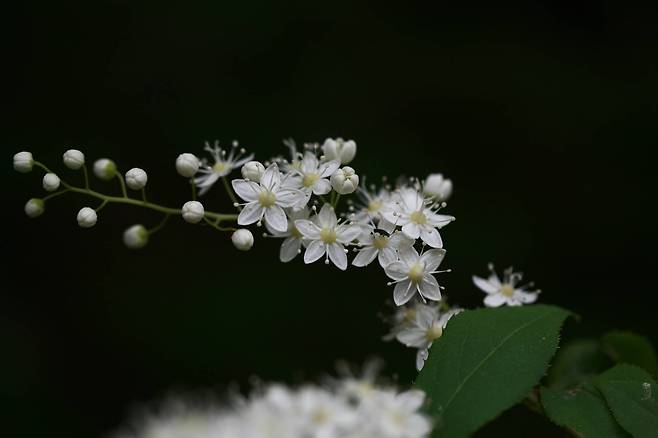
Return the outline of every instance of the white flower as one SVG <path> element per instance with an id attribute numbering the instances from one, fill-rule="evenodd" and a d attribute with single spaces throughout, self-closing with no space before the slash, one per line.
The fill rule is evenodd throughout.
<path id="1" fill-rule="evenodd" d="M 29 152 L 24 151 L 15 154 L 13 158 L 13 165 L 15 170 L 22 173 L 26 173 L 31 171 L 34 164 L 34 160 L 32 154 Z"/>
<path id="2" fill-rule="evenodd" d="M 104 158 L 95 161 L 93 168 L 94 173 L 99 179 L 104 180 L 108 180 L 112 179 L 115 175 L 117 170 L 116 165 L 113 161 L 109 159 Z"/>
<path id="3" fill-rule="evenodd" d="M 437 301 L 441 299 L 440 285 L 432 274 L 440 272 L 436 270 L 444 258 L 446 252 L 442 249 L 432 249 L 419 255 L 413 247 L 399 252 L 400 260 L 392 263 L 386 266 L 385 271 L 388 276 L 395 281 L 388 284 L 395 284 L 394 295 L 394 303 L 399 306 L 408 302 L 414 295 L 417 291 L 423 300 L 427 299 Z"/>
<path id="4" fill-rule="evenodd" d="M 71 149 L 66 151 L 63 155 L 63 162 L 66 167 L 72 170 L 77 170 L 81 168 L 85 163 L 85 159 L 84 155 L 80 150 Z"/>
<path id="5" fill-rule="evenodd" d="M 298 204 L 304 195 L 298 190 L 283 186 L 282 176 L 276 163 L 269 166 L 262 175 L 259 183 L 242 179 L 233 180 L 232 185 L 237 195 L 246 201 L 237 221 L 239 225 L 247 225 L 261 221 L 264 216 L 267 223 L 276 231 L 285 232 L 288 228 L 286 215 L 283 209 Z"/>
<path id="6" fill-rule="evenodd" d="M 333 139 L 327 137 L 322 147 L 325 160 L 339 160 L 341 164 L 347 164 L 354 159 L 356 152 L 356 144 L 353 140 L 345 141 L 341 138 Z"/>
<path id="7" fill-rule="evenodd" d="M 295 398 L 293 412 L 297 412 L 300 417 L 301 423 L 301 432 L 296 436 L 300 437 L 331 438 L 337 438 L 341 436 L 341 431 L 348 430 L 353 427 L 358 419 L 357 414 L 351 406 L 347 404 L 346 400 L 338 397 L 327 391 L 318 388 L 310 387 L 299 389 L 299 391 Z M 291 416 L 295 414 L 291 412 Z"/>
<path id="8" fill-rule="evenodd" d="M 302 234 L 295 226 L 295 220 L 300 219 L 309 219 L 309 209 L 306 207 L 298 210 L 291 209 L 287 209 L 286 213 L 288 217 L 288 229 L 284 232 L 278 231 L 273 229 L 267 221 L 266 226 L 269 232 L 275 237 L 284 238 L 284 240 L 281 245 L 279 257 L 282 262 L 286 263 L 294 259 L 301 251 L 302 244 L 304 244 L 305 240 Z"/>
<path id="9" fill-rule="evenodd" d="M 215 141 L 213 148 L 206 142 L 205 150 L 211 154 L 214 160 L 213 166 L 203 165 L 199 170 L 200 176 L 195 179 L 197 186 L 201 189 L 199 193 L 201 195 L 205 194 L 219 179 L 228 175 L 235 169 L 240 167 L 254 157 L 253 153 L 243 158 L 242 156 L 246 151 L 241 148 L 236 156 L 235 152 L 238 146 L 238 142 L 233 142 L 232 147 L 227 156 L 227 152 L 219 147 L 219 142 Z"/>
<path id="10" fill-rule="evenodd" d="M 254 238 L 252 233 L 247 229 L 238 229 L 232 234 L 231 239 L 234 246 L 239 250 L 243 251 L 247 251 L 251 249 L 254 242 Z"/>
<path id="11" fill-rule="evenodd" d="M 197 201 L 188 201 L 183 205 L 182 210 L 182 217 L 186 222 L 194 224 L 199 223 L 203 219 L 205 212 L 203 205 Z"/>
<path id="12" fill-rule="evenodd" d="M 43 178 L 42 183 L 44 190 L 50 192 L 54 191 L 58 189 L 60 185 L 60 178 L 56 174 L 52 173 L 46 173 Z"/>
<path id="13" fill-rule="evenodd" d="M 354 169 L 348 166 L 342 168 L 335 171 L 331 177 L 331 183 L 334 190 L 341 195 L 353 193 L 357 189 L 359 182 L 359 178 Z"/>
<path id="14" fill-rule="evenodd" d="M 352 264 L 359 267 L 368 266 L 376 257 L 381 267 L 384 268 L 390 264 L 398 260 L 397 250 L 411 247 L 415 241 L 406 238 L 402 233 L 397 232 L 390 236 L 375 231 L 361 236 L 359 240 L 360 249 Z"/>
<path id="15" fill-rule="evenodd" d="M 146 173 L 143 169 L 139 168 L 131 168 L 125 175 L 126 183 L 128 187 L 134 190 L 140 190 L 145 187 L 148 178 Z"/>
<path id="16" fill-rule="evenodd" d="M 91 228 L 96 224 L 97 220 L 97 214 L 95 210 L 91 208 L 87 207 L 82 207 L 84 208 L 80 209 L 77 215 L 77 221 L 80 227 L 85 228 Z"/>
<path id="17" fill-rule="evenodd" d="M 305 238 L 310 241 L 304 255 L 304 261 L 308 264 L 316 261 L 326 254 L 325 263 L 333 262 L 339 269 L 344 270 L 347 268 L 347 260 L 346 251 L 344 245 L 348 244 L 358 237 L 361 233 L 360 227 L 343 223 L 338 223 L 336 215 L 332 206 L 328 204 L 324 204 L 319 213 L 312 220 L 296 220 L 295 225 Z"/>
<path id="18" fill-rule="evenodd" d="M 306 203 L 312 194 L 323 195 L 331 192 L 331 184 L 328 178 L 337 170 L 340 165 L 339 161 L 335 160 L 321 163 L 314 152 L 306 151 L 297 169 L 291 168 L 290 172 L 292 176 L 285 185 L 300 189 L 306 194 Z"/>
<path id="19" fill-rule="evenodd" d="M 378 228 L 383 230 L 390 234 L 396 229 L 395 224 L 386 220 L 383 214 L 385 212 L 392 212 L 395 205 L 395 198 L 386 188 L 382 187 L 379 191 L 375 191 L 374 184 L 369 191 L 361 187 L 358 188 L 357 193 L 360 200 L 360 207 L 354 215 L 353 220 L 359 223 L 366 224 L 370 222 L 374 222 Z"/>
<path id="20" fill-rule="evenodd" d="M 35 218 L 43 214 L 45 208 L 45 204 L 43 200 L 37 198 L 29 199 L 25 205 L 24 210 L 26 215 L 31 218 Z"/>
<path id="21" fill-rule="evenodd" d="M 415 239 L 420 238 L 429 246 L 435 248 L 443 248 L 443 243 L 437 228 L 441 228 L 455 219 L 454 217 L 445 215 L 438 214 L 432 209 L 427 206 L 424 198 L 417 190 L 410 188 L 402 188 L 399 193 L 399 201 L 393 211 L 383 213 L 385 218 L 399 226 L 402 226 L 402 232 L 410 238 Z"/>
<path id="22" fill-rule="evenodd" d="M 139 249 L 144 247 L 148 242 L 149 234 L 145 227 L 141 224 L 137 224 L 130 227 L 124 231 L 123 237 L 123 241 L 126 246 L 131 249 Z"/>
<path id="23" fill-rule="evenodd" d="M 373 413 L 373 419 L 378 425 L 377 429 L 379 433 L 371 436 L 379 438 L 417 438 L 426 437 L 431 430 L 431 424 L 428 418 L 419 412 L 425 400 L 425 393 L 419 390 L 411 390 L 400 393 L 396 393 L 392 391 L 383 392 L 373 407 L 377 410 Z"/>
<path id="24" fill-rule="evenodd" d="M 249 161 L 242 166 L 241 173 L 244 179 L 256 182 L 259 182 L 261 177 L 265 170 L 263 164 L 258 161 Z"/>
<path id="25" fill-rule="evenodd" d="M 505 270 L 502 282 L 495 272 L 492 265 L 489 266 L 491 273 L 487 279 L 475 276 L 472 277 L 473 282 L 476 286 L 487 294 L 484 300 L 485 307 L 498 307 L 504 304 L 512 306 L 519 306 L 523 304 L 532 303 L 536 300 L 540 291 L 529 291 L 525 289 L 533 286 L 532 283 L 522 286 L 517 286 L 522 277 L 522 273 L 515 273 L 511 267 Z"/>
<path id="26" fill-rule="evenodd" d="M 201 163 L 199 159 L 194 155 L 190 153 L 183 153 L 178 156 L 175 163 L 177 172 L 183 177 L 190 178 L 194 176 L 198 171 L 200 167 Z"/>
<path id="27" fill-rule="evenodd" d="M 445 179 L 442 174 L 438 173 L 436 174 L 430 174 L 426 179 L 423 185 L 423 190 L 425 194 L 432 196 L 435 200 L 440 202 L 448 199 L 452 193 L 453 186 L 451 179 Z"/>

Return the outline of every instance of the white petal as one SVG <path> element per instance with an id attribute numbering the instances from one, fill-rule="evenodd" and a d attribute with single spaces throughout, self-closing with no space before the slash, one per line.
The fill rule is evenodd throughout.
<path id="1" fill-rule="evenodd" d="M 426 305 L 422 304 L 416 304 L 416 313 L 415 320 L 418 326 L 429 329 L 439 317 L 439 310 L 437 306 Z"/>
<path id="2" fill-rule="evenodd" d="M 425 252 L 421 257 L 421 261 L 424 263 L 426 272 L 430 272 L 434 271 L 438 268 L 446 254 L 446 251 L 442 249 L 433 249 Z"/>
<path id="3" fill-rule="evenodd" d="M 423 405 L 425 398 L 425 393 L 420 390 L 408 390 L 401 393 L 397 396 L 398 401 L 400 402 L 400 406 L 404 409 L 404 412 L 414 412 L 418 410 Z"/>
<path id="4" fill-rule="evenodd" d="M 378 259 L 380 266 L 384 268 L 393 262 L 397 261 L 397 253 L 394 249 L 386 247 L 379 251 L 378 255 Z"/>
<path id="5" fill-rule="evenodd" d="M 413 327 L 401 331 L 396 335 L 396 339 L 407 347 L 424 348 L 428 346 L 427 331 L 419 328 Z"/>
<path id="6" fill-rule="evenodd" d="M 497 293 L 495 294 L 491 294 L 486 296 L 484 300 L 484 302 L 485 306 L 490 307 L 498 307 L 505 303 L 506 301 L 506 297 L 501 294 Z"/>
<path id="7" fill-rule="evenodd" d="M 400 196 L 403 204 L 405 208 L 408 212 L 412 212 L 420 210 L 423 204 L 423 197 L 414 189 L 405 189 L 400 192 Z"/>
<path id="8" fill-rule="evenodd" d="M 417 252 L 413 247 L 411 247 L 399 251 L 400 260 L 408 266 L 413 264 L 419 261 L 420 257 Z"/>
<path id="9" fill-rule="evenodd" d="M 393 262 L 385 267 L 385 272 L 388 276 L 394 280 L 400 280 L 404 279 L 408 277 L 408 270 L 407 265 L 402 262 Z"/>
<path id="10" fill-rule="evenodd" d="M 232 186 L 237 195 L 244 200 L 248 202 L 252 202 L 257 200 L 259 195 L 262 190 L 260 185 L 254 182 L 241 179 L 237 179 L 232 181 Z"/>
<path id="11" fill-rule="evenodd" d="M 535 302 L 538 296 L 539 295 L 535 292 L 527 292 L 520 290 L 516 290 L 514 296 L 514 297 L 522 303 L 531 303 Z"/>
<path id="12" fill-rule="evenodd" d="M 396 284 L 394 291 L 394 301 L 397 306 L 400 306 L 407 303 L 414 295 L 416 292 L 416 287 L 408 280 L 403 280 Z"/>
<path id="13" fill-rule="evenodd" d="M 422 277 L 422 281 L 418 284 L 418 288 L 422 296 L 423 296 L 427 299 L 437 301 L 441 299 L 441 294 L 439 285 L 437 281 L 434 276 L 430 275 L 426 275 Z"/>
<path id="14" fill-rule="evenodd" d="M 279 205 L 274 205 L 266 209 L 265 216 L 266 221 L 274 230 L 278 231 L 283 232 L 287 231 L 288 225 L 287 218 L 284 211 Z"/>
<path id="15" fill-rule="evenodd" d="M 347 266 L 347 257 L 343 246 L 337 243 L 333 243 L 328 246 L 328 252 L 329 258 L 338 268 L 342 270 L 346 270 Z"/>
<path id="16" fill-rule="evenodd" d="M 433 248 L 443 248 L 443 243 L 439 233 L 436 228 L 432 228 L 428 229 L 427 227 L 422 227 L 420 235 L 421 239 L 429 246 Z"/>
<path id="17" fill-rule="evenodd" d="M 331 190 L 331 184 L 329 180 L 320 178 L 322 179 L 317 180 L 315 184 L 313 185 L 312 190 L 314 194 L 319 195 L 323 195 L 329 193 Z"/>
<path id="18" fill-rule="evenodd" d="M 472 280 L 475 285 L 484 292 L 488 294 L 497 293 L 500 289 L 500 285 L 496 285 L 489 282 L 489 281 L 477 276 L 472 276 Z"/>
<path id="19" fill-rule="evenodd" d="M 273 163 L 266 169 L 261 177 L 260 184 L 267 189 L 271 191 L 272 189 L 280 183 L 280 173 L 277 164 Z"/>
<path id="20" fill-rule="evenodd" d="M 306 264 L 312 263 L 319 259 L 325 255 L 325 244 L 319 240 L 315 240 L 310 243 L 305 252 L 304 256 L 304 260 Z"/>
<path id="21" fill-rule="evenodd" d="M 317 216 L 321 227 L 334 228 L 337 223 L 337 218 L 335 212 L 333 208 L 330 204 L 324 204 Z"/>
<path id="22" fill-rule="evenodd" d="M 425 350 L 420 350 L 417 352 L 416 361 L 416 365 L 417 371 L 421 371 L 423 369 L 424 365 L 425 362 L 429 355 L 429 353 L 428 349 L 423 349 Z M 418 436 L 425 436 L 426 432 L 422 432 L 417 435 Z M 428 429 L 427 424 L 426 427 L 422 430 Z"/>
<path id="23" fill-rule="evenodd" d="M 408 237 L 412 239 L 416 239 L 421 236 L 420 235 L 421 231 L 419 226 L 415 223 L 411 222 L 409 222 L 402 227 L 402 232 Z"/>
<path id="24" fill-rule="evenodd" d="M 299 219 L 294 222 L 295 226 L 300 233 L 305 237 L 309 239 L 316 240 L 320 239 L 320 228 L 315 224 L 311 221 L 306 219 Z"/>
<path id="25" fill-rule="evenodd" d="M 344 225 L 344 224 L 337 227 L 336 232 L 336 236 L 338 241 L 345 244 L 349 243 L 357 239 L 362 233 L 362 229 L 355 225 Z"/>
<path id="26" fill-rule="evenodd" d="M 319 172 L 321 177 L 325 178 L 331 176 L 340 166 L 340 161 L 334 160 L 322 164 L 319 168 Z"/>
<path id="27" fill-rule="evenodd" d="M 286 188 L 280 188 L 275 192 L 276 200 L 276 204 L 286 208 L 294 206 L 301 203 L 305 205 L 307 202 L 303 202 L 306 196 L 302 191 L 296 189 Z"/>
<path id="28" fill-rule="evenodd" d="M 237 223 L 240 225 L 247 225 L 255 223 L 259 221 L 262 217 L 264 213 L 264 210 L 260 203 L 256 202 L 250 202 L 244 206 L 238 217 Z"/>
<path id="29" fill-rule="evenodd" d="M 396 227 L 395 223 L 391 222 L 382 216 L 380 219 L 377 224 L 377 228 L 378 228 L 385 231 L 391 235 L 394 231 Z"/>
<path id="30" fill-rule="evenodd" d="M 433 213 L 429 213 L 425 212 L 429 223 L 433 226 L 438 228 L 442 228 L 450 223 L 455 220 L 454 216 L 445 215 Z"/>
<path id="31" fill-rule="evenodd" d="M 352 263 L 355 266 L 361 267 L 366 266 L 372 262 L 377 256 L 378 252 L 375 248 L 371 247 L 365 247 L 360 251 L 354 259 Z"/>
<path id="32" fill-rule="evenodd" d="M 280 249 L 280 260 L 285 263 L 290 261 L 294 259 L 297 255 L 301 247 L 302 239 L 297 237 L 287 237 L 283 242 Z"/>

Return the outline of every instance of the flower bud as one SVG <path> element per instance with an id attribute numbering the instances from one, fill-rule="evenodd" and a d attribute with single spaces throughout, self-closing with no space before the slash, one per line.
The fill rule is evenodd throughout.
<path id="1" fill-rule="evenodd" d="M 13 158 L 13 165 L 15 170 L 22 173 L 26 173 L 31 171 L 33 167 L 34 163 L 33 157 L 31 153 L 23 151 L 15 154 Z"/>
<path id="2" fill-rule="evenodd" d="M 80 150 L 71 149 L 66 151 L 63 155 L 63 159 L 64 165 L 68 168 L 72 170 L 77 170 L 81 168 L 85 163 L 85 159 L 84 155 Z"/>
<path id="3" fill-rule="evenodd" d="M 144 247 L 148 242 L 149 234 L 145 227 L 141 224 L 137 224 L 130 227 L 124 231 L 123 237 L 123 241 L 126 246 L 131 249 L 140 249 Z"/>
<path id="4" fill-rule="evenodd" d="M 334 139 L 328 138 L 325 141 L 322 147 L 324 155 L 326 160 L 340 160 L 341 164 L 347 164 L 354 159 L 356 152 L 356 144 L 353 140 L 345 141 L 341 138 Z"/>
<path id="5" fill-rule="evenodd" d="M 107 181 L 113 178 L 116 174 L 117 169 L 115 164 L 112 160 L 103 158 L 95 161 L 93 168 L 94 173 L 99 179 Z"/>
<path id="6" fill-rule="evenodd" d="M 424 193 L 433 197 L 438 201 L 443 201 L 447 200 L 450 196 L 452 192 L 452 183 L 450 179 L 445 179 L 442 174 L 438 173 L 436 174 L 430 174 L 425 181 L 423 188 Z"/>
<path id="7" fill-rule="evenodd" d="M 45 204 L 43 200 L 37 198 L 33 198 L 28 200 L 28 201 L 25 205 L 24 210 L 26 215 L 31 218 L 35 218 L 43 214 L 45 208 Z"/>
<path id="8" fill-rule="evenodd" d="M 176 167 L 177 171 L 181 176 L 189 178 L 193 177 L 199 169 L 201 163 L 198 158 L 194 155 L 190 153 L 183 153 L 178 156 L 176 160 Z"/>
<path id="9" fill-rule="evenodd" d="M 241 173 L 244 179 L 256 182 L 260 182 L 260 179 L 265 170 L 263 164 L 257 161 L 248 161 L 241 169 Z"/>
<path id="10" fill-rule="evenodd" d="M 58 189 L 60 185 L 60 179 L 56 174 L 52 173 L 49 173 L 45 174 L 42 181 L 43 187 L 46 191 L 50 192 L 54 191 Z"/>
<path id="11" fill-rule="evenodd" d="M 247 229 L 238 229 L 232 234 L 231 239 L 234 246 L 239 250 L 243 251 L 247 251 L 251 249 L 254 242 L 254 238 L 252 233 Z"/>
<path id="12" fill-rule="evenodd" d="M 200 222 L 203 218 L 205 213 L 203 205 L 197 201 L 188 201 L 183 205 L 182 210 L 182 214 L 183 218 L 186 222 L 195 224 Z"/>
<path id="13" fill-rule="evenodd" d="M 97 220 L 97 212 L 93 209 L 88 207 L 84 207 L 78 212 L 77 219 L 79 226 L 83 228 L 91 228 L 96 224 Z"/>
<path id="14" fill-rule="evenodd" d="M 331 183 L 333 188 L 337 193 L 341 194 L 346 194 L 353 193 L 358 186 L 359 178 L 356 174 L 353 168 L 346 166 L 342 168 L 337 170 L 331 177 Z"/>
<path id="15" fill-rule="evenodd" d="M 143 169 L 139 168 L 131 168 L 125 175 L 126 183 L 128 187 L 134 190 L 140 190 L 146 186 L 147 180 L 147 174 Z"/>

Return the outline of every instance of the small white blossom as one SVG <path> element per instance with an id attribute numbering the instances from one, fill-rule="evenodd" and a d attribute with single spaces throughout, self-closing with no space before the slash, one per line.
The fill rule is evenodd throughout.
<path id="1" fill-rule="evenodd" d="M 141 190 L 146 186 L 148 177 L 146 172 L 140 168 L 131 168 L 125 175 L 126 185 L 130 188 L 134 190 Z"/>
<path id="2" fill-rule="evenodd" d="M 175 163 L 176 169 L 179 174 L 184 177 L 189 178 L 193 177 L 198 171 L 201 165 L 200 160 L 194 155 L 190 153 L 183 153 L 178 156 Z"/>
<path id="3" fill-rule="evenodd" d="M 43 178 L 42 183 L 44 190 L 50 192 L 55 191 L 59 188 L 60 184 L 60 178 L 56 174 L 52 173 L 46 173 Z"/>
<path id="4" fill-rule="evenodd" d="M 356 190 L 359 198 L 359 203 L 357 206 L 357 211 L 354 215 L 353 220 L 358 223 L 366 224 L 372 221 L 376 224 L 377 228 L 385 231 L 391 235 L 397 226 L 393 223 L 388 221 L 384 216 L 384 212 L 393 212 L 396 198 L 384 187 L 376 191 L 373 185 L 370 191 L 360 187 Z"/>
<path id="5" fill-rule="evenodd" d="M 341 164 L 347 164 L 354 159 L 356 152 L 356 144 L 353 140 L 345 141 L 341 138 L 333 139 L 327 137 L 322 147 L 325 160 L 339 160 Z"/>
<path id="6" fill-rule="evenodd" d="M 421 238 L 428 246 L 435 248 L 443 248 L 443 243 L 437 228 L 439 229 L 448 224 L 456 218 L 449 216 L 436 213 L 432 208 L 428 207 L 424 197 L 416 190 L 412 188 L 402 188 L 399 193 L 399 201 L 393 211 L 384 212 L 384 217 L 389 221 L 394 223 L 399 226 L 402 226 L 402 232 L 410 238 L 415 239 Z"/>
<path id="7" fill-rule="evenodd" d="M 533 287 L 532 283 L 522 286 L 517 285 L 522 279 L 522 274 L 513 272 L 511 267 L 505 270 L 502 281 L 495 272 L 492 265 L 490 265 L 490 276 L 486 279 L 475 276 L 472 277 L 473 283 L 480 289 L 487 294 L 484 300 L 485 307 L 498 307 L 504 304 L 511 306 L 518 306 L 535 302 L 540 291 L 530 291 L 526 288 Z"/>
<path id="8" fill-rule="evenodd" d="M 380 265 L 383 268 L 398 260 L 397 251 L 404 248 L 408 248 L 412 246 L 414 241 L 405 237 L 402 233 L 397 232 L 390 236 L 373 230 L 372 232 L 361 236 L 359 239 L 360 250 L 352 263 L 355 266 L 361 267 L 369 265 L 376 257 Z"/>
<path id="9" fill-rule="evenodd" d="M 301 233 L 295 226 L 295 220 L 309 218 L 309 209 L 306 207 L 298 210 L 290 209 L 286 209 L 286 213 L 288 217 L 288 229 L 284 232 L 274 230 L 268 222 L 266 222 L 266 226 L 269 232 L 275 237 L 284 238 L 280 248 L 280 252 L 279 256 L 281 261 L 286 263 L 294 259 L 301 251 L 302 245 L 306 242 L 303 235 Z"/>
<path id="10" fill-rule="evenodd" d="M 234 246 L 239 250 L 243 251 L 247 251 L 251 249 L 254 242 L 254 238 L 252 233 L 247 229 L 238 229 L 232 234 L 231 239 Z"/>
<path id="11" fill-rule="evenodd" d="M 245 153 L 245 149 L 240 149 L 236 156 L 236 150 L 238 146 L 237 142 L 233 143 L 232 147 L 228 153 L 219 146 L 219 142 L 215 141 L 213 148 L 206 142 L 205 150 L 211 154 L 214 161 L 213 166 L 203 164 L 199 169 L 200 176 L 195 179 L 195 182 L 200 189 L 199 195 L 204 195 L 219 179 L 228 175 L 235 169 L 240 167 L 244 164 L 253 159 L 253 154 L 243 157 L 241 156 Z"/>
<path id="12" fill-rule="evenodd" d="M 304 237 L 310 241 L 304 255 L 304 261 L 308 264 L 316 261 L 326 254 L 325 263 L 333 262 L 339 269 L 344 270 L 347 268 L 347 258 L 344 246 L 356 239 L 361 233 L 360 228 L 356 226 L 338 222 L 335 212 L 332 206 L 328 204 L 324 204 L 319 213 L 313 217 L 313 220 L 307 220 L 301 219 L 295 221 L 295 226 Z"/>
<path id="13" fill-rule="evenodd" d="M 430 174 L 426 179 L 423 185 L 423 192 L 428 195 L 434 198 L 434 200 L 439 202 L 446 201 L 452 193 L 452 180 L 444 178 L 442 174 L 438 173 L 436 174 Z"/>
<path id="14" fill-rule="evenodd" d="M 260 179 L 265 170 L 263 164 L 258 161 L 249 161 L 242 166 L 241 173 L 244 179 L 256 182 L 260 182 Z"/>
<path id="15" fill-rule="evenodd" d="M 182 210 L 182 217 L 186 222 L 194 224 L 199 223 L 203 219 L 205 212 L 203 205 L 197 201 L 188 201 L 183 205 Z"/>
<path id="16" fill-rule="evenodd" d="M 259 223 L 264 216 L 266 221 L 276 231 L 285 232 L 288 228 L 288 223 L 283 208 L 291 207 L 299 203 L 304 196 L 301 191 L 284 186 L 281 174 L 276 163 L 269 166 L 262 175 L 259 183 L 242 179 L 237 179 L 232 181 L 233 188 L 239 197 L 246 201 L 237 221 L 239 225 L 248 225 L 254 223 Z"/>
<path id="17" fill-rule="evenodd" d="M 63 162 L 66 167 L 72 170 L 78 170 L 84 165 L 85 161 L 85 156 L 80 150 L 71 149 L 66 151 L 63 155 Z"/>
<path id="18" fill-rule="evenodd" d="M 130 227 L 124 231 L 123 237 L 123 241 L 126 246 L 131 249 L 140 249 L 144 247 L 148 242 L 149 234 L 147 230 L 142 224 L 137 224 Z"/>
<path id="19" fill-rule="evenodd" d="M 15 170 L 21 173 L 26 173 L 31 171 L 34 164 L 34 160 L 32 154 L 29 152 L 24 151 L 17 153 L 13 156 L 13 166 Z"/>
<path id="20" fill-rule="evenodd" d="M 25 205 L 24 210 L 26 215 L 31 218 L 35 218 L 43 214 L 45 208 L 45 204 L 43 200 L 37 198 L 29 199 Z"/>
<path id="21" fill-rule="evenodd" d="M 77 215 L 77 221 L 80 227 L 85 228 L 91 228 L 96 224 L 97 220 L 97 214 L 95 210 L 89 207 L 84 207 L 80 209 Z"/>
<path id="22" fill-rule="evenodd" d="M 314 153 L 310 151 L 306 151 L 297 169 L 290 169 L 291 178 L 287 180 L 286 185 L 303 191 L 306 197 L 302 202 L 306 203 L 312 194 L 319 195 L 325 195 L 331 191 L 331 184 L 328 178 L 337 170 L 340 165 L 339 161 L 335 160 L 322 163 L 320 161 Z"/>
<path id="23" fill-rule="evenodd" d="M 335 171 L 331 177 L 331 183 L 334 190 L 341 195 L 353 193 L 357 189 L 359 182 L 359 178 L 354 169 L 348 166 L 342 168 Z"/>
<path id="24" fill-rule="evenodd" d="M 410 390 L 400 393 L 396 393 L 391 391 L 383 392 L 374 405 L 373 420 L 377 422 L 377 433 L 369 436 L 380 438 L 417 438 L 426 437 L 431 430 L 431 424 L 428 418 L 418 412 L 425 401 L 425 393 L 419 390 Z"/>
<path id="25" fill-rule="evenodd" d="M 406 303 L 418 292 L 420 296 L 423 300 L 427 299 L 437 301 L 441 299 L 440 287 L 433 274 L 438 273 L 437 269 L 444 257 L 446 252 L 442 249 L 432 249 L 419 255 L 413 247 L 399 252 L 400 260 L 392 263 L 386 266 L 385 271 L 388 276 L 395 281 L 389 284 L 395 284 L 394 295 L 394 303 L 399 306 Z"/>
<path id="26" fill-rule="evenodd" d="M 116 174 L 117 169 L 116 165 L 113 161 L 109 159 L 104 158 L 95 161 L 93 168 L 94 173 L 99 179 L 104 180 L 109 180 L 113 178 Z"/>

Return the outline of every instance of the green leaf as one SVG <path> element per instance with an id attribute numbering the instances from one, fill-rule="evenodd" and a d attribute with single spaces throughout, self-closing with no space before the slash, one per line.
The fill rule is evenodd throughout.
<path id="1" fill-rule="evenodd" d="M 644 438 L 655 438 L 658 434 L 658 388 L 655 382 L 647 372 L 637 367 L 629 365 L 618 365 L 605 372 L 595 379 L 596 386 L 600 390 L 618 423 L 628 432 L 635 437 Z"/>
<path id="2" fill-rule="evenodd" d="M 559 390 L 543 387 L 541 391 L 541 401 L 547 416 L 556 424 L 572 430 L 584 438 L 620 438 L 629 436 L 616 422 L 604 399 L 592 383 L 587 383 L 578 388 L 570 390 Z"/>
<path id="3" fill-rule="evenodd" d="M 655 350 L 647 338 L 628 331 L 612 331 L 603 336 L 601 342 L 603 351 L 612 359 L 618 363 L 625 363 L 638 366 L 651 373 L 654 377 L 658 377 L 658 363 Z"/>
<path id="4" fill-rule="evenodd" d="M 599 340 L 587 339 L 578 339 L 571 342 L 560 348 L 548 372 L 547 386 L 553 389 L 565 389 L 577 387 L 585 381 L 594 377 L 604 370 L 610 368 L 613 364 L 611 360 L 601 351 Z"/>
<path id="5" fill-rule="evenodd" d="M 434 436 L 455 438 L 469 435 L 523 398 L 542 377 L 557 347 L 560 327 L 570 313 L 560 308 L 544 305 L 483 309 L 462 312 L 451 319 L 442 337 L 434 343 L 427 361 L 415 384 L 428 394 L 428 412 L 434 418 L 435 426 Z"/>

